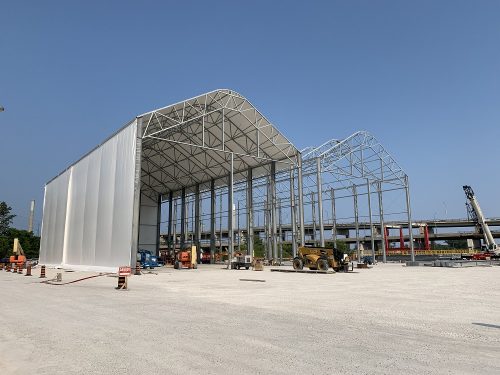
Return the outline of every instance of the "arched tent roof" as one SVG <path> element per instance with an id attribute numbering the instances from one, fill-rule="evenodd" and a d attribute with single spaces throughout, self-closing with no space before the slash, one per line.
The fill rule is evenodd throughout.
<path id="1" fill-rule="evenodd" d="M 220 89 L 162 108 L 140 115 L 142 146 L 142 175 L 143 191 L 154 194 L 178 190 L 208 183 L 212 180 L 221 185 L 227 184 L 226 178 L 230 172 L 229 157 L 233 153 L 235 181 L 245 178 L 246 171 L 252 167 L 254 176 L 267 173 L 270 162 L 277 162 L 277 170 L 296 165 L 299 152 L 287 138 L 243 96 L 232 90 Z"/>

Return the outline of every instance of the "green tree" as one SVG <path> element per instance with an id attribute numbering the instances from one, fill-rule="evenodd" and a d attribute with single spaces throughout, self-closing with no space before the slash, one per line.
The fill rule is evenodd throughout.
<path id="1" fill-rule="evenodd" d="M 0 236 L 5 235 L 5 234 L 10 227 L 10 223 L 11 225 L 13 221 L 13 218 L 17 215 L 11 214 L 11 212 L 12 208 L 6 204 L 7 203 L 3 201 L 1 202 L 0 203 Z"/>
<path id="2" fill-rule="evenodd" d="M 32 232 L 29 232 L 25 230 L 20 230 L 13 228 L 9 228 L 2 237 L 0 235 L 0 258 L 8 257 L 12 254 L 14 238 L 18 238 L 23 249 L 25 253 L 26 258 L 30 259 L 33 258 L 38 258 L 39 254 L 40 241 L 40 237 L 34 236 Z"/>

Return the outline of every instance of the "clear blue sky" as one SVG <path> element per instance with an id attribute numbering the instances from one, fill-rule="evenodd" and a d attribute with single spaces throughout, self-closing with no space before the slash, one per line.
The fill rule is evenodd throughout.
<path id="1" fill-rule="evenodd" d="M 487 216 L 500 216 L 498 164 L 500 149 L 500 1 L 367 1 L 286 2 L 248 1 L 241 5 L 236 1 L 71 1 L 8 1 L 2 3 L 0 29 L 0 102 L 7 110 L 0 114 L 1 154 L 0 200 L 8 201 L 18 216 L 15 226 L 26 227 L 29 200 L 37 199 L 37 222 L 41 221 L 43 186 L 47 181 L 136 115 L 217 88 L 231 88 L 246 96 L 300 148 L 321 143 L 329 138 L 343 138 L 357 130 L 368 130 L 380 140 L 410 176 L 414 218 L 465 217 L 463 183 L 472 185 Z"/>

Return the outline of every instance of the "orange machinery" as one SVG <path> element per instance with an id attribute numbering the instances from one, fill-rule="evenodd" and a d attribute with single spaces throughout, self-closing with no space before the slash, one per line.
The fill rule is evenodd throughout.
<path id="1" fill-rule="evenodd" d="M 177 269 L 185 268 L 192 269 L 196 269 L 197 267 L 197 255 L 196 246 L 192 246 L 190 249 L 182 250 L 184 251 L 179 251 L 176 255 L 174 264 L 174 268 Z"/>
<path id="2" fill-rule="evenodd" d="M 14 263 L 18 265 L 18 267 L 23 267 L 26 262 L 26 259 L 25 254 L 17 237 L 14 240 L 13 253 L 14 254 L 10 256 L 9 261 L 12 265 Z"/>

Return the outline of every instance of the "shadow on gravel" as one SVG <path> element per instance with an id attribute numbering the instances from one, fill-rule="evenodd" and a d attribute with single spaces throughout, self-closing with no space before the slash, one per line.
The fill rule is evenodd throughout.
<path id="1" fill-rule="evenodd" d="M 474 322 L 471 324 L 475 325 L 491 328 L 495 328 L 500 329 L 500 325 L 489 324 L 485 323 L 480 323 Z"/>

